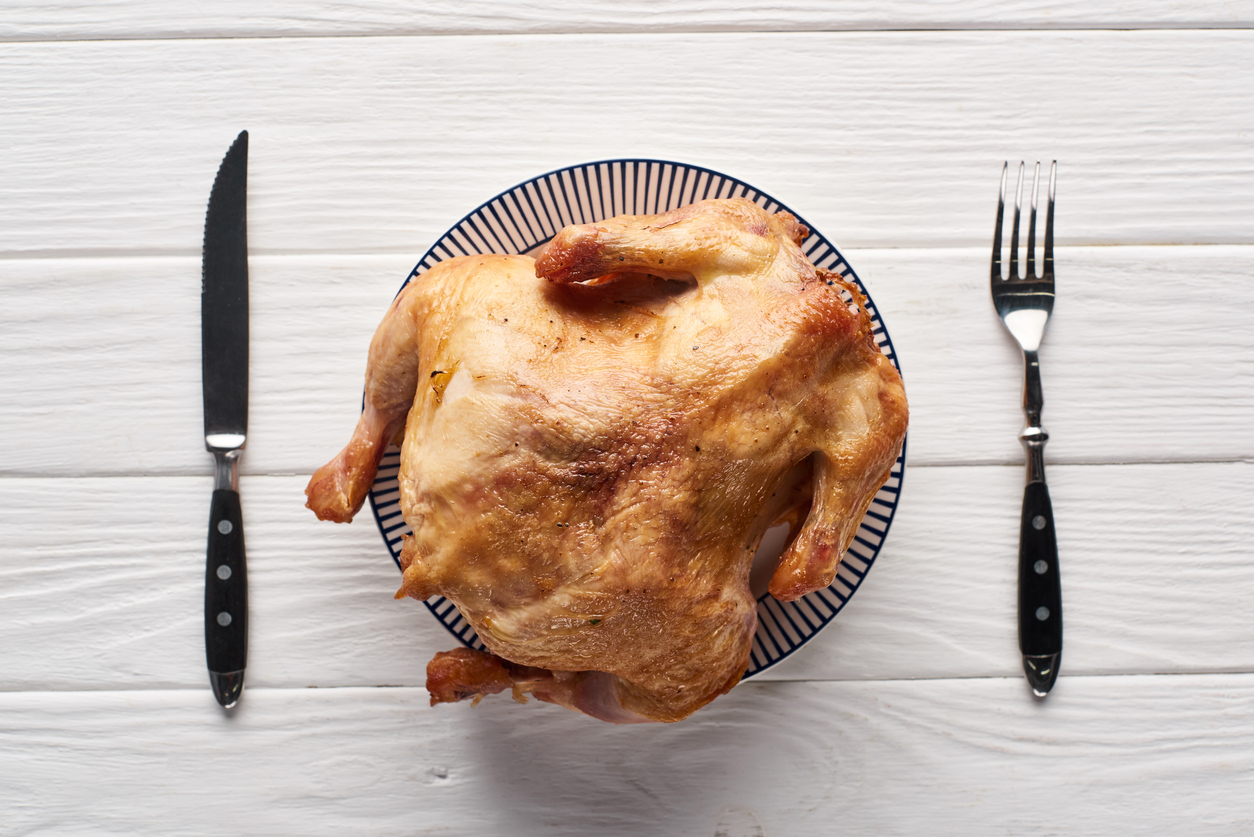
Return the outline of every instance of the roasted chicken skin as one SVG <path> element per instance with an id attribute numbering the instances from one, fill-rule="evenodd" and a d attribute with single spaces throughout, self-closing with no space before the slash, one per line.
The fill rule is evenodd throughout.
<path id="1" fill-rule="evenodd" d="M 403 542 L 401 596 L 423 600 L 438 594 L 454 602 L 492 654 L 462 649 L 436 656 L 428 670 L 432 703 L 480 696 L 510 688 L 613 722 L 679 721 L 735 685 L 747 667 L 757 614 L 748 579 L 752 557 L 767 527 L 787 519 L 798 524 L 769 584 L 772 595 L 786 602 L 828 585 L 875 492 L 887 479 L 907 431 L 907 404 L 900 376 L 878 349 L 858 289 L 810 263 L 798 246 L 807 231 L 788 213 L 769 214 L 745 199 L 705 201 L 656 216 L 625 216 L 562 230 L 533 260 L 525 256 L 479 255 L 447 260 L 412 281 L 393 302 L 370 344 L 364 411 L 350 443 L 308 483 L 308 505 L 322 520 L 349 521 L 363 504 L 385 446 L 404 431 L 399 481 L 402 515 L 414 533 Z"/>

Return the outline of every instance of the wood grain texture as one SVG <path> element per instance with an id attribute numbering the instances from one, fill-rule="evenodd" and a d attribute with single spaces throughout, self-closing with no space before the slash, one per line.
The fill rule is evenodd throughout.
<path id="1" fill-rule="evenodd" d="M 1248 362 L 1254 343 L 1254 247 L 1062 248 L 1057 258 L 1059 296 L 1042 352 L 1048 461 L 1085 463 L 1254 459 L 1254 370 Z M 0 413 L 0 475 L 211 474 L 211 460 L 202 448 L 198 258 L 0 260 L 0 283 L 10 303 L 0 309 Z M 369 337 L 420 253 L 402 256 L 253 257 L 251 263 L 250 445 L 242 463 L 245 473 L 310 473 L 341 448 L 357 418 Z M 1021 357 L 992 310 L 987 287 L 988 251 L 976 249 L 846 251 L 872 292 L 896 345 L 912 406 L 909 459 L 912 464 L 1022 463 L 1019 444 Z"/>
<path id="2" fill-rule="evenodd" d="M 199 688 L 205 685 L 202 620 L 204 545 L 210 485 L 209 478 L 0 479 L 0 540 L 7 554 L 0 571 L 0 647 L 5 648 L 0 690 Z M 1254 464 L 1235 463 L 1119 466 L 1062 466 L 1050 471 L 1059 538 L 1065 610 L 1064 675 L 1254 671 L 1254 636 L 1242 629 L 1254 591 L 1254 569 L 1246 546 L 1254 540 L 1254 522 L 1242 511 L 1254 504 Z M 940 467 L 908 470 L 898 513 L 882 554 L 849 606 L 817 639 L 760 677 L 785 680 L 951 678 L 1015 675 L 1020 666 L 1015 631 L 1015 563 L 1022 471 L 1012 467 Z M 305 477 L 245 477 L 241 484 L 249 564 L 251 633 L 248 683 L 274 687 L 423 685 L 429 657 L 457 643 L 419 603 L 391 600 L 400 578 L 368 513 L 349 527 L 318 522 L 303 506 Z"/>
<path id="3" fill-rule="evenodd" d="M 501 701 L 429 708 L 424 690 L 408 689 L 250 690 L 233 716 L 224 716 L 206 692 L 0 693 L 0 799 L 6 800 L 5 834 L 366 834 L 693 835 L 968 834 L 1154 835 L 1246 833 L 1254 824 L 1249 802 L 1254 763 L 1254 675 L 1068 678 L 1043 702 L 1033 702 L 1020 679 L 845 683 L 775 683 L 746 686 L 675 726 L 613 727 L 535 701 L 524 707 Z"/>
<path id="4" fill-rule="evenodd" d="M 1254 5 L 1246 0 L 1214 0 L 1147 4 L 1105 0 L 1101 2 L 1065 2 L 964 0 L 939 4 L 915 0 L 828 3 L 815 0 L 768 3 L 737 0 L 720 3 L 716 12 L 694 0 L 658 4 L 637 0 L 584 0 L 580 2 L 506 2 L 499 0 L 470 4 L 442 1 L 403 5 L 383 0 L 315 3 L 275 0 L 260 3 L 229 0 L 208 5 L 107 0 L 103 2 L 7 3 L 0 25 L 0 40 L 345 36 L 355 35 L 494 34 L 568 32 L 803 31 L 962 28 L 1181 28 L 1249 26 L 1254 19 Z"/>
<path id="5" fill-rule="evenodd" d="M 1059 160 L 1059 244 L 1254 244 L 1254 134 L 1247 121 L 1254 99 L 1254 30 L 1252 31 L 755 33 L 249 39 L 0 44 L 0 184 L 0 256 L 198 254 L 208 191 L 222 154 L 241 127 L 250 130 L 250 243 L 254 253 L 416 253 L 480 202 L 525 179 L 565 165 L 613 157 L 654 157 L 704 165 L 739 177 L 794 207 L 842 247 L 987 246 L 998 173 L 1004 159 Z"/>

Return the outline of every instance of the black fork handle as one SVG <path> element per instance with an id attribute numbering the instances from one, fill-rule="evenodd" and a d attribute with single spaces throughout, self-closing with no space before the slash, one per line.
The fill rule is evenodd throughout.
<path id="1" fill-rule="evenodd" d="M 1062 601 L 1056 537 L 1052 507 L 1048 487 L 1044 482 L 1030 482 L 1025 487 L 1021 519 L 1018 580 L 1019 584 L 1019 639 L 1021 652 L 1026 657 L 1047 657 L 1060 655 L 1062 650 Z"/>

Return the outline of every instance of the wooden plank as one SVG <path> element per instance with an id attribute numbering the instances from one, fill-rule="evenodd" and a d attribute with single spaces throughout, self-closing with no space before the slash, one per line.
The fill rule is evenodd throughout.
<path id="1" fill-rule="evenodd" d="M 211 481 L 195 478 L 112 478 L 108 479 L 0 481 L 9 501 L 0 524 L 11 559 L 0 569 L 1 633 L 14 657 L 0 681 L 14 688 L 133 688 L 196 687 L 206 684 L 203 631 L 204 569 Z M 425 663 L 435 650 L 450 647 L 451 636 L 419 605 L 407 607 L 391 599 L 400 579 L 368 514 L 356 526 L 319 526 L 303 505 L 304 477 L 245 479 L 242 484 L 250 595 L 249 683 L 323 686 L 425 682 Z"/>
<path id="2" fill-rule="evenodd" d="M 1247 359 L 1254 350 L 1254 247 L 1068 248 L 1058 253 L 1059 297 L 1042 354 L 1050 462 L 1254 459 L 1254 384 Z M 199 352 L 199 261 L 194 258 L 32 260 L 2 262 L 8 304 L 0 310 L 0 389 L 11 396 L 0 401 L 0 473 L 12 475 L 210 474 L 211 461 L 203 449 Z M 420 253 L 400 256 L 254 257 L 251 262 L 252 328 L 250 434 L 245 473 L 311 473 L 344 445 L 358 413 L 367 347 L 379 319 Z M 913 464 L 1019 463 L 1021 363 L 1017 349 L 993 313 L 987 290 L 987 249 L 848 251 L 848 258 L 869 285 L 896 345 L 912 406 L 909 458 Z"/>
<path id="3" fill-rule="evenodd" d="M 14 302 L 0 313 L 0 375 L 14 375 L 4 390 L 21 396 L 0 401 L 0 420 L 15 430 L 0 441 L 4 468 L 27 473 L 212 473 L 204 448 L 200 356 L 200 259 L 156 258 L 11 261 L 4 264 L 5 287 Z M 373 330 L 418 256 L 293 259 L 257 257 L 250 258 L 250 428 L 246 469 L 281 473 L 308 472 L 356 421 L 366 353 Z M 264 451 L 306 448 L 309 421 L 332 424 L 320 449 L 272 458 Z M 336 380 L 341 398 L 322 399 L 320 388 Z M 347 356 L 342 364 L 330 360 L 343 351 Z"/>
<path id="4" fill-rule="evenodd" d="M 1052 467 L 1048 473 L 1057 526 L 1064 601 L 1064 673 L 1091 674 L 1254 670 L 1254 642 L 1236 636 L 1232 626 L 1242 623 L 1254 577 L 1247 550 L 1254 528 L 1241 511 L 1254 496 L 1254 465 L 1222 464 Z M 907 470 L 898 511 L 883 552 L 849 606 L 823 634 L 769 674 L 780 679 L 988 676 L 1020 671 L 1015 618 L 1018 529 L 1023 476 L 1018 468 L 945 468 Z"/>
<path id="5" fill-rule="evenodd" d="M 0 41 L 71 39 L 345 36 L 349 35 L 502 34 L 569 32 L 802 31 L 965 28 L 1183 28 L 1248 26 L 1254 19 L 1254 7 L 1247 0 L 1140 4 L 1117 1 L 1042 3 L 1032 0 L 995 3 L 988 0 L 966 0 L 941 4 L 912 0 L 846 2 L 836 6 L 816 0 L 767 3 L 738 0 L 719 4 L 717 11 L 691 0 L 660 5 L 635 0 L 536 3 L 493 0 L 468 6 L 446 1 L 403 6 L 376 0 L 341 3 L 299 3 L 294 0 L 270 0 L 260 3 L 226 0 L 209 6 L 113 0 L 105 2 L 9 3 L 0 26 Z"/>
<path id="6" fill-rule="evenodd" d="M 0 570 L 0 646 L 6 649 L 0 689 L 203 688 L 203 560 L 210 481 L 206 478 L 0 479 L 0 538 L 8 556 Z M 1233 626 L 1245 624 L 1254 578 L 1246 544 L 1254 541 L 1254 521 L 1241 512 L 1254 504 L 1254 465 L 1204 464 L 1057 467 L 1050 469 L 1064 580 L 1066 643 L 1063 671 L 1069 674 L 1254 671 L 1254 636 Z M 940 467 L 909 470 L 891 534 L 868 579 L 836 621 L 797 654 L 760 676 L 770 679 L 885 679 L 1014 676 L 1020 667 L 1015 631 L 1015 563 L 1022 472 L 1014 467 Z M 250 685 L 267 686 L 423 685 L 427 659 L 457 643 L 419 603 L 391 600 L 400 578 L 368 513 L 350 527 L 317 522 L 303 506 L 305 477 L 251 477 L 242 480 L 251 595 Z"/>
<path id="7" fill-rule="evenodd" d="M 1254 827 L 1248 792 L 1254 769 L 1254 675 L 1063 678 L 1046 702 L 1033 701 L 1020 680 L 994 679 L 861 683 L 747 684 L 678 726 L 614 727 L 536 702 L 520 707 L 499 696 L 478 706 L 428 707 L 422 689 L 251 690 L 233 715 L 223 715 L 206 692 L 0 693 L 0 797 L 6 800 L 5 829 L 16 834 L 401 834 L 622 835 L 655 834 L 727 835 L 934 834 L 1236 834 Z"/>
<path id="8" fill-rule="evenodd" d="M 1119 248 L 1061 250 L 1056 256 L 1057 298 L 1040 355 L 1045 402 L 1042 422 L 1050 433 L 1046 461 L 1085 463 L 1250 458 L 1251 447 L 1239 438 L 1254 419 L 1254 371 L 1248 362 L 1254 330 L 1254 250 L 1235 248 Z M 901 360 L 912 411 L 909 455 L 922 464 L 1023 461 L 1016 434 L 1021 427 L 1022 362 L 1019 348 L 992 313 L 988 287 L 988 248 L 967 251 L 855 252 L 850 257 L 871 288 Z"/>
<path id="9" fill-rule="evenodd" d="M 1247 165 L 1254 140 L 1242 121 L 1254 98 L 1254 31 L 1222 31 L 747 33 L 260 39 L 5 44 L 0 49 L 0 183 L 0 255 L 198 254 L 206 197 L 224 151 L 241 127 L 251 130 L 250 239 L 254 253 L 418 252 L 474 206 L 522 180 L 567 165 L 618 156 L 655 157 L 704 165 L 737 176 L 785 201 L 843 247 L 987 246 L 998 172 L 1005 159 L 1059 159 L 1059 244 L 1254 243 L 1254 169 Z"/>

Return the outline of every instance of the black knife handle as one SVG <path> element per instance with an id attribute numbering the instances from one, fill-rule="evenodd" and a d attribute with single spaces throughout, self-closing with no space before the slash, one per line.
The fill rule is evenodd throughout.
<path id="1" fill-rule="evenodd" d="M 1060 654 L 1062 649 L 1062 602 L 1055 527 L 1049 492 L 1044 481 L 1033 481 L 1025 486 L 1021 520 L 1018 589 L 1019 641 L 1022 655 L 1035 657 Z"/>
<path id="2" fill-rule="evenodd" d="M 236 491 L 228 489 L 215 489 L 212 496 L 208 538 L 205 596 L 205 635 L 208 670 L 215 673 L 241 672 L 247 667 L 248 607 L 245 547 L 240 498 Z"/>

